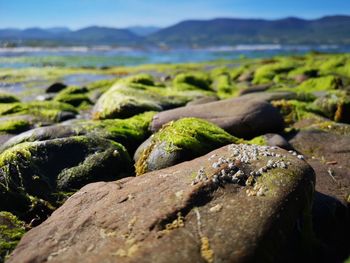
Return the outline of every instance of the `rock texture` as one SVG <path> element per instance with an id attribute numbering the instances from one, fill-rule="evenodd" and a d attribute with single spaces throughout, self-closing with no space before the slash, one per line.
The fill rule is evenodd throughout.
<path id="1" fill-rule="evenodd" d="M 283 129 L 283 119 L 278 110 L 268 103 L 260 100 L 252 100 L 241 98 L 234 98 L 215 102 L 198 105 L 177 108 L 172 110 L 164 111 L 154 116 L 151 126 L 151 131 L 158 131 L 165 123 L 185 117 L 192 117 L 201 118 L 211 122 L 217 125 L 233 135 L 238 137 L 249 138 L 271 132 L 277 132 Z"/>
<path id="2" fill-rule="evenodd" d="M 289 241 L 294 240 L 294 244 L 307 244 L 308 240 L 303 238 L 309 229 L 308 213 L 313 192 L 314 176 L 312 169 L 302 160 L 283 150 L 275 148 L 241 145 L 230 145 L 219 149 L 200 158 L 135 178 L 127 178 L 114 182 L 101 182 L 88 185 L 75 194 L 45 222 L 27 233 L 21 241 L 8 262 L 162 262 L 210 262 L 293 261 L 300 250 L 291 249 Z"/>

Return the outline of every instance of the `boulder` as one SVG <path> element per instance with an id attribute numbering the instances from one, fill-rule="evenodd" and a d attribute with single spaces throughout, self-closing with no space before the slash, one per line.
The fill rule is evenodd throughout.
<path id="1" fill-rule="evenodd" d="M 48 88 L 47 86 L 46 93 L 55 93 L 59 92 L 63 90 L 68 86 L 64 84 L 59 82 L 58 82 L 51 84 Z"/>
<path id="2" fill-rule="evenodd" d="M 324 262 L 342 262 L 350 252 L 350 244 L 348 241 L 350 234 L 350 209 L 350 164 L 349 160 L 350 152 L 350 125 L 340 124 L 335 123 L 333 129 L 330 121 L 327 125 L 314 125 L 297 133 L 290 141 L 293 147 L 304 155 L 307 161 L 314 169 L 316 176 L 316 187 L 317 193 L 315 197 L 313 208 L 313 218 L 314 232 L 324 247 L 324 254 L 323 258 Z"/>
<path id="3" fill-rule="evenodd" d="M 184 105 L 188 102 L 192 100 L 210 95 L 211 97 L 214 92 L 202 90 L 194 86 L 184 83 L 180 83 L 175 87 L 165 87 L 154 83 L 152 78 L 141 78 L 141 81 L 138 76 L 133 76 L 132 78 L 124 79 L 115 84 L 99 98 L 94 107 L 92 115 L 94 119 L 126 118 L 147 111 L 160 111 Z"/>
<path id="4" fill-rule="evenodd" d="M 134 160 L 135 160 L 136 174 L 140 175 L 147 172 L 157 170 L 171 166 L 184 161 L 189 160 L 202 155 L 210 151 L 230 143 L 236 143 L 240 140 L 231 135 L 215 125 L 202 119 L 190 118 L 185 118 L 169 123 L 159 131 L 153 135 L 140 146 L 136 152 Z"/>
<path id="5" fill-rule="evenodd" d="M 114 180 L 132 174 L 130 158 L 124 147 L 120 144 L 108 140 L 90 136 L 77 136 L 73 137 L 31 142 L 26 142 L 19 144 L 4 151 L 0 155 L 0 210 L 3 210 L 12 212 L 29 222 L 34 217 L 40 217 L 43 215 L 36 215 L 37 211 L 32 211 L 35 207 L 36 202 L 47 207 L 49 210 L 55 207 L 61 202 L 60 198 L 79 189 L 90 182 Z"/>
<path id="6" fill-rule="evenodd" d="M 135 178 L 127 178 L 114 182 L 101 182 L 88 185 L 72 196 L 42 224 L 26 233 L 10 258 L 8 262 L 111 262 L 282 262 L 291 262 L 300 259 L 300 250 L 290 248 L 292 244 L 296 249 L 301 243 L 306 254 L 310 238 L 308 217 L 313 193 L 314 173 L 307 163 L 283 150 L 277 148 L 240 145 L 229 145 L 212 152 L 200 158 Z"/>
<path id="7" fill-rule="evenodd" d="M 112 140 L 123 144 L 128 150 L 132 154 L 141 143 L 151 134 L 148 127 L 155 112 L 146 112 L 127 119 L 99 120 L 95 121 L 91 120 L 71 120 L 60 124 L 33 129 L 15 136 L 9 140 L 0 147 L 0 153 L 6 149 L 23 142 L 28 142 L 41 141 L 60 138 L 66 138 L 81 135 L 89 135 Z"/>
<path id="8" fill-rule="evenodd" d="M 198 105 L 188 106 L 161 112 L 154 116 L 151 125 L 151 131 L 157 131 L 165 124 L 171 121 L 186 117 L 194 117 L 204 119 L 217 125 L 234 136 L 248 138 L 271 132 L 277 132 L 283 129 L 283 119 L 278 110 L 268 103 L 260 100 L 249 100 L 242 98 L 235 98 Z"/>

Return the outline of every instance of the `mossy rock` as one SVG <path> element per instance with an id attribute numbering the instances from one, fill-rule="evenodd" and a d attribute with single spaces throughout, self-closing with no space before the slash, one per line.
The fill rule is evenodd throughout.
<path id="1" fill-rule="evenodd" d="M 0 134 L 4 133 L 13 134 L 18 134 L 22 132 L 26 131 L 34 127 L 35 123 L 39 124 L 36 119 L 36 118 L 31 116 L 25 115 L 20 115 L 18 116 L 17 116 L 0 117 Z"/>
<path id="2" fill-rule="evenodd" d="M 254 78 L 252 82 L 255 84 L 263 84 L 272 82 L 277 80 L 276 77 L 277 76 L 281 74 L 286 74 L 290 71 L 294 69 L 297 65 L 295 63 L 287 60 L 288 61 L 280 61 L 280 62 L 263 65 L 261 67 L 257 68 L 254 74 Z"/>
<path id="3" fill-rule="evenodd" d="M 320 112 L 314 108 L 316 107 L 309 106 L 312 104 L 305 102 L 303 102 L 295 100 L 278 100 L 271 102 L 273 106 L 279 109 L 284 119 L 285 124 L 287 125 L 291 125 L 301 120 L 311 118 L 317 119 L 321 121 L 325 120 L 320 116 L 315 113 L 319 113 Z"/>
<path id="4" fill-rule="evenodd" d="M 25 231 L 25 226 L 24 222 L 21 221 L 15 216 L 9 212 L 1 211 L 0 214 L 0 262 L 4 262 L 8 255 L 13 251 L 23 235 L 24 235 Z"/>
<path id="5" fill-rule="evenodd" d="M 0 92 L 0 103 L 12 103 L 21 101 L 17 97 L 13 95 L 8 93 Z"/>
<path id="6" fill-rule="evenodd" d="M 12 103 L 0 104 L 0 116 L 28 115 L 34 116 L 44 121 L 53 123 L 58 122 L 69 119 L 74 118 L 78 111 L 73 107 L 71 105 L 59 102 L 47 101 L 32 101 L 34 102 L 18 103 Z"/>
<path id="7" fill-rule="evenodd" d="M 72 120 L 62 124 L 39 128 L 28 131 L 12 138 L 3 145 L 1 146 L 0 151 L 1 152 L 8 148 L 24 142 L 31 142 L 48 140 L 60 138 L 66 138 L 79 135 L 89 135 L 96 136 L 100 138 L 109 139 L 122 144 L 126 147 L 129 153 L 132 154 L 141 143 L 151 134 L 148 128 L 153 116 L 157 113 L 153 112 L 146 112 L 127 119 L 95 120 L 97 121 L 89 120 Z"/>
<path id="8" fill-rule="evenodd" d="M 88 93 L 88 89 L 85 87 L 71 86 L 61 91 L 55 96 L 54 101 L 56 101 L 66 103 L 71 105 L 75 107 L 79 107 L 83 104 L 92 105 L 92 101 L 89 98 Z"/>
<path id="9" fill-rule="evenodd" d="M 54 206 L 58 204 L 57 194 L 60 192 L 73 192 L 88 183 L 99 181 L 108 181 L 117 179 L 131 174 L 131 164 L 129 156 L 126 150 L 121 144 L 108 140 L 90 136 L 75 136 L 73 137 L 31 142 L 25 142 L 14 146 L 4 151 L 0 155 L 0 209 L 12 212 L 26 218 L 28 213 L 39 199 L 45 201 Z"/>
<path id="10" fill-rule="evenodd" d="M 153 135 L 148 141 L 148 142 L 139 149 L 136 154 L 137 158 L 135 166 L 137 175 L 140 175 L 146 172 L 160 169 L 171 166 L 177 163 L 197 157 L 221 146 L 234 142 L 240 141 L 239 139 L 231 135 L 212 123 L 201 119 L 193 118 L 185 118 L 172 122 L 171 122 L 163 126 L 163 128 Z"/>
<path id="11" fill-rule="evenodd" d="M 229 74 L 222 74 L 213 78 L 213 89 L 216 91 L 219 98 L 224 99 L 236 96 L 238 95 L 240 89 L 238 88 L 237 84 L 234 84 Z"/>
<path id="12" fill-rule="evenodd" d="M 207 73 L 200 72 L 192 72 L 188 73 L 181 73 L 175 76 L 173 80 L 173 85 L 175 86 L 178 84 L 183 84 L 183 83 L 194 86 L 194 87 L 205 90 L 210 90 L 211 80 Z"/>
<path id="13" fill-rule="evenodd" d="M 342 82 L 340 78 L 335 76 L 326 76 L 322 77 L 309 79 L 305 81 L 295 88 L 293 89 L 295 92 L 302 93 L 312 93 L 319 92 L 330 91 L 338 89 L 342 87 Z"/>
<path id="14" fill-rule="evenodd" d="M 326 96 L 316 99 L 313 103 L 314 108 L 326 117 L 337 122 L 341 122 L 350 123 L 350 97 L 347 95 L 339 93 L 338 94 L 334 93 L 328 93 Z"/>
<path id="15" fill-rule="evenodd" d="M 141 77 L 142 83 L 135 83 L 133 79 L 124 79 L 117 83 L 99 98 L 93 110 L 93 118 L 96 119 L 125 118 L 147 111 L 160 111 L 184 105 L 191 100 L 202 97 L 208 94 L 197 90 L 181 91 L 168 87 L 164 87 L 145 85 L 145 80 Z"/>

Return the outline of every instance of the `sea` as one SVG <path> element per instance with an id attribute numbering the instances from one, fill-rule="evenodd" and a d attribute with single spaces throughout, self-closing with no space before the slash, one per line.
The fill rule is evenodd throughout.
<path id="1" fill-rule="evenodd" d="M 226 46 L 203 48 L 178 48 L 170 49 L 148 48 L 139 48 L 100 46 L 88 47 L 84 46 L 66 47 L 28 47 L 0 48 L 0 68 L 48 67 L 46 66 L 59 67 L 74 67 L 99 68 L 121 66 L 131 66 L 147 64 L 159 64 L 199 62 L 223 60 L 229 60 L 241 58 L 266 58 L 279 55 L 301 55 L 312 52 L 333 53 L 350 53 L 350 46 L 332 45 L 319 45 L 315 46 L 301 45 L 285 45 L 271 44 L 269 45 L 248 45 Z"/>

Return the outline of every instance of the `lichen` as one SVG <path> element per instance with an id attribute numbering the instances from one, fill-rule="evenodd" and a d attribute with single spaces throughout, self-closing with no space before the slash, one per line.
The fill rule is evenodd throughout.
<path id="1" fill-rule="evenodd" d="M 203 236 L 202 238 L 201 236 L 201 246 L 200 250 L 202 258 L 207 262 L 210 263 L 214 262 L 214 252 L 211 248 L 210 246 L 209 239 L 207 237 Z"/>

